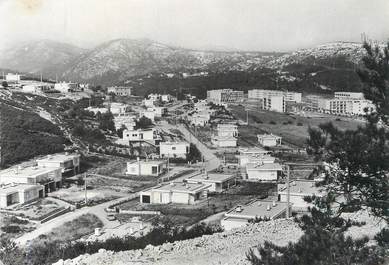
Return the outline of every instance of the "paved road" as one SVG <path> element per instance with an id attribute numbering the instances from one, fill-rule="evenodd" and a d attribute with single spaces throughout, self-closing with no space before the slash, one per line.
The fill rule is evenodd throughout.
<path id="1" fill-rule="evenodd" d="M 91 207 L 84 207 L 60 216 L 40 225 L 38 228 L 14 240 L 17 244 L 21 245 L 25 245 L 27 242 L 36 238 L 43 234 L 47 234 L 55 228 L 60 226 L 67 222 L 74 220 L 82 215 L 90 213 L 96 215 L 103 223 L 103 228 L 112 228 L 120 225 L 119 221 L 110 221 L 107 219 L 107 215 L 104 209 L 122 201 L 135 198 L 140 195 L 139 193 L 135 193 L 130 196 L 117 199 Z"/>

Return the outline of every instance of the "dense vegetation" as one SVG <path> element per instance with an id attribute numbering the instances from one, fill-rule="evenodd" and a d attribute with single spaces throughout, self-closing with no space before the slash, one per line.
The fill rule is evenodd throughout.
<path id="1" fill-rule="evenodd" d="M 53 153 L 63 151 L 65 142 L 66 142 L 60 129 L 48 120 L 42 118 L 37 114 L 12 107 L 5 104 L 0 104 L 0 124 L 2 160 L 2 165 L 5 165 L 31 158 L 38 155 Z"/>
<path id="2" fill-rule="evenodd" d="M 112 238 L 105 241 L 83 242 L 43 241 L 36 244 L 32 244 L 25 249 L 19 247 L 8 240 L 0 240 L 0 259 L 7 265 L 16 264 L 25 265 L 42 265 L 51 264 L 61 259 L 70 259 L 86 253 L 92 254 L 98 252 L 99 249 L 103 249 L 115 251 L 120 251 L 142 249 L 150 244 L 156 246 L 167 242 L 171 242 L 188 239 L 210 234 L 221 231 L 219 227 L 214 227 L 203 224 L 196 225 L 189 229 L 174 226 L 172 222 L 166 218 L 158 218 L 153 223 L 154 227 L 150 232 L 143 236 L 139 237 Z"/>

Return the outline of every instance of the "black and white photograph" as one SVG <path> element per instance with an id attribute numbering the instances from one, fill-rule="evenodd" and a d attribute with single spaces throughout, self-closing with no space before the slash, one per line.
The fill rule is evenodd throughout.
<path id="1" fill-rule="evenodd" d="M 389 0 L 20 0 L 0 0 L 0 265 L 389 265 Z"/>

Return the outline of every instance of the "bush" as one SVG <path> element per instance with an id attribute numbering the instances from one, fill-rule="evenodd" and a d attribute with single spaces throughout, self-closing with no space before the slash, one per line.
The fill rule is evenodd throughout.
<path id="1" fill-rule="evenodd" d="M 297 125 L 298 126 L 303 126 L 303 123 L 302 122 L 298 122 Z"/>
<path id="2" fill-rule="evenodd" d="M 21 232 L 21 228 L 19 226 L 15 225 L 9 225 L 7 226 L 1 227 L 1 230 L 6 233 L 17 233 Z"/>
<path id="3" fill-rule="evenodd" d="M 270 121 L 269 124 L 276 125 L 274 124 L 278 124 L 274 121 Z"/>

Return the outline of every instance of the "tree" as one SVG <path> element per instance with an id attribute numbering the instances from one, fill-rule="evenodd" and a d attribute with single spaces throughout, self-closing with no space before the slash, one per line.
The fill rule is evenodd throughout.
<path id="1" fill-rule="evenodd" d="M 2 81 L 2 87 L 7 88 L 8 86 L 8 82 L 6 81 Z"/>
<path id="2" fill-rule="evenodd" d="M 143 116 L 136 121 L 136 125 L 135 128 L 138 129 L 143 129 L 151 127 L 153 125 L 152 121 L 148 118 L 144 116 Z"/>
<path id="3" fill-rule="evenodd" d="M 322 124 L 317 128 L 309 128 L 309 135 L 307 152 L 319 160 L 325 161 L 327 165 L 323 169 L 325 178 L 322 184 L 326 187 L 329 196 L 345 195 L 345 200 L 339 203 L 339 212 L 359 209 L 362 207 L 370 209 L 374 215 L 389 220 L 389 181 L 388 177 L 389 167 L 389 132 L 387 127 L 389 111 L 389 45 L 382 50 L 378 47 L 373 47 L 365 41 L 364 46 L 367 55 L 363 57 L 363 67 L 358 72 L 364 85 L 364 93 L 367 99 L 371 99 L 377 109 L 375 113 L 367 114 L 367 123 L 354 130 L 341 130 L 335 127 L 332 123 Z"/>
<path id="4" fill-rule="evenodd" d="M 101 114 L 101 116 L 99 118 L 99 124 L 100 122 L 99 128 L 103 130 L 115 131 L 115 127 L 113 114 L 109 111 L 108 112 Z"/>
<path id="5" fill-rule="evenodd" d="M 120 127 L 117 131 L 117 134 L 119 138 L 123 138 L 123 131 L 127 129 L 125 125 L 122 125 L 121 128 Z"/>

